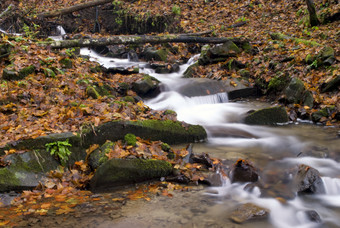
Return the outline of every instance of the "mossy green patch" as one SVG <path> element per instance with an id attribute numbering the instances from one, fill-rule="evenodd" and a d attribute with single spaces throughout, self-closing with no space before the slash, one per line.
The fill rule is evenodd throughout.
<path id="1" fill-rule="evenodd" d="M 285 108 L 283 107 L 269 107 L 271 108 L 266 108 L 255 111 L 251 113 L 246 116 L 245 121 L 246 124 L 257 125 L 274 125 L 278 123 L 284 123 L 288 121 L 288 116 Z"/>
<path id="2" fill-rule="evenodd" d="M 19 179 L 15 176 L 14 172 L 10 171 L 7 167 L 5 168 L 0 168 L 0 192 L 4 192 L 10 190 L 11 190 L 11 186 L 15 186 L 20 184 L 20 183 Z"/>
<path id="3" fill-rule="evenodd" d="M 127 133 L 124 137 L 124 139 L 127 144 L 127 145 L 136 146 L 136 144 L 137 140 L 135 135 L 133 134 L 128 133 L 128 135 Z"/>
<path id="4" fill-rule="evenodd" d="M 111 187 L 120 186 L 126 184 L 134 183 L 152 179 L 167 176 L 172 173 L 172 165 L 168 162 L 161 160 L 155 160 L 151 159 L 147 160 L 141 159 L 111 159 L 106 162 L 96 170 L 95 174 L 90 183 L 91 189 L 97 191 L 106 190 Z"/>

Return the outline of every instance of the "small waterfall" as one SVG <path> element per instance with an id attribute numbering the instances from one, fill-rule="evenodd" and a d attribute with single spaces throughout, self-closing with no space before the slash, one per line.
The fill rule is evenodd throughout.
<path id="1" fill-rule="evenodd" d="M 59 25 L 60 26 L 57 26 L 56 31 L 57 35 L 56 33 L 57 36 L 62 36 L 66 35 L 66 32 L 63 27 Z"/>

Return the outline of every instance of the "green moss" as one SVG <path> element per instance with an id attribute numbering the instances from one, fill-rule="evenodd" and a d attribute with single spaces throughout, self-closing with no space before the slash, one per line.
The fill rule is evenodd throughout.
<path id="1" fill-rule="evenodd" d="M 135 99 L 131 96 L 126 96 L 122 98 L 123 101 L 128 102 L 134 103 L 135 101 Z"/>
<path id="2" fill-rule="evenodd" d="M 255 111 L 251 113 L 246 116 L 245 121 L 246 124 L 257 125 L 274 125 L 278 123 L 284 123 L 288 121 L 288 116 L 285 108 L 283 107 L 269 107 L 271 108 L 266 108 Z"/>
<path id="3" fill-rule="evenodd" d="M 26 67 L 20 70 L 19 73 L 19 77 L 22 79 L 29 75 L 30 74 L 34 73 L 35 69 L 35 66 L 33 65 Z"/>
<path id="4" fill-rule="evenodd" d="M 72 68 L 73 64 L 71 59 L 67 58 L 64 58 L 59 61 L 59 63 L 63 66 L 61 67 L 66 68 L 68 69 Z"/>
<path id="5" fill-rule="evenodd" d="M 147 160 L 141 159 L 113 159 L 109 160 L 97 169 L 95 174 L 91 181 L 90 185 L 92 190 L 95 191 L 106 190 L 110 187 L 120 186 L 126 184 L 139 182 L 152 179 L 166 176 L 172 174 L 172 165 L 168 162 L 161 160 L 155 160 L 151 159 Z"/>
<path id="6" fill-rule="evenodd" d="M 175 111 L 171 110 L 167 109 L 169 110 L 165 110 L 164 113 L 166 115 L 177 115 L 177 113 Z"/>
<path id="7" fill-rule="evenodd" d="M 160 131 L 166 131 L 174 133 L 183 134 L 187 134 L 199 135 L 203 132 L 205 132 L 205 131 L 202 126 L 196 125 L 189 125 L 187 128 L 183 127 L 181 123 L 176 121 L 166 120 L 162 121 L 156 120 L 145 120 L 143 121 L 139 121 L 135 122 L 136 124 L 151 128 L 156 129 Z"/>
<path id="8" fill-rule="evenodd" d="M 133 134 L 129 134 L 131 133 L 127 134 L 124 136 L 124 139 L 127 144 L 127 145 L 136 146 L 136 144 L 137 140 L 135 135 Z"/>
<path id="9" fill-rule="evenodd" d="M 6 186 L 12 186 L 19 185 L 20 183 L 19 179 L 15 176 L 15 174 L 6 168 L 0 168 L 0 192 L 7 191 Z"/>
<path id="10" fill-rule="evenodd" d="M 281 76 L 275 76 L 275 77 L 271 79 L 268 85 L 268 90 L 270 90 L 276 92 L 282 91 L 286 86 L 287 84 L 287 77 Z"/>
<path id="11" fill-rule="evenodd" d="M 55 77 L 56 75 L 54 71 L 48 68 L 44 68 L 44 73 L 46 77 Z"/>
<path id="12" fill-rule="evenodd" d="M 166 143 L 162 143 L 161 147 L 163 151 L 169 152 L 171 149 L 171 147 Z"/>
<path id="13" fill-rule="evenodd" d="M 252 50 L 252 46 L 247 42 L 246 42 L 242 44 L 242 48 L 245 52 L 250 53 Z"/>
<path id="14" fill-rule="evenodd" d="M 94 86 L 89 86 L 86 88 L 86 92 L 87 96 L 92 97 L 94 99 L 98 99 L 100 96 L 99 92 L 98 92 Z"/>

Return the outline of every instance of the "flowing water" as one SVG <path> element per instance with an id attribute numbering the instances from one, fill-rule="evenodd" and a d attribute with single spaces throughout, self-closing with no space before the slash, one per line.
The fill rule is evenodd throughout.
<path id="1" fill-rule="evenodd" d="M 181 66 L 179 72 L 168 74 L 157 74 L 144 63 L 118 59 L 104 58 L 87 49 L 82 49 L 81 54 L 92 56 L 91 59 L 97 61 L 106 67 L 126 67 L 139 66 L 141 72 L 153 76 L 162 82 L 163 91 L 155 98 L 144 101 L 148 106 L 157 110 L 170 109 L 176 111 L 178 119 L 184 122 L 203 125 L 208 134 L 207 142 L 194 144 L 194 153 L 198 154 L 204 152 L 224 160 L 228 166 L 240 158 L 249 159 L 261 172 L 261 178 L 271 184 L 272 191 L 279 191 L 284 185 L 283 179 L 291 180 L 298 164 L 306 164 L 318 170 L 321 174 L 326 190 L 326 194 L 300 197 L 285 201 L 277 197 L 260 197 L 262 191 L 256 187 L 251 191 L 244 191 L 245 184 L 233 183 L 226 179 L 223 186 L 207 188 L 198 187 L 195 191 L 175 194 L 173 199 L 157 197 L 148 202 L 141 201 L 135 202 L 129 202 L 123 210 L 124 215 L 113 224 L 103 222 L 100 227 L 129 227 L 133 226 L 144 227 L 285 227 L 340 227 L 340 166 L 339 162 L 340 148 L 340 139 L 336 137 L 339 129 L 316 126 L 309 123 L 287 124 L 275 127 L 257 126 L 250 126 L 242 123 L 243 114 L 250 110 L 270 106 L 268 104 L 255 101 L 229 102 L 227 93 L 220 93 L 211 95 L 190 97 L 183 95 L 181 88 L 194 83 L 195 79 L 187 79 L 181 78 L 186 69 L 197 60 L 197 55 L 190 59 L 188 63 Z M 228 218 L 231 212 L 236 206 L 248 202 L 270 209 L 269 220 L 257 220 L 240 225 L 232 223 Z M 311 222 L 305 211 L 315 210 L 322 218 L 322 223 Z"/>

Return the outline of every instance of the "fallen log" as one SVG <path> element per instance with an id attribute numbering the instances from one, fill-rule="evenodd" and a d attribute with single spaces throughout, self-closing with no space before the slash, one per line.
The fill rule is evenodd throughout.
<path id="1" fill-rule="evenodd" d="M 59 9 L 49 12 L 45 12 L 38 15 L 39 18 L 43 18 L 54 17 L 63 15 L 71 13 L 77 11 L 87 8 L 105 4 L 107 3 L 111 3 L 113 1 L 111 0 L 95 0 L 93 1 L 75 5 L 70 7 Z"/>
<path id="2" fill-rule="evenodd" d="M 48 46 L 54 49 L 66 48 L 77 47 L 95 47 L 112 45 L 125 44 L 141 44 L 148 43 L 152 44 L 169 43 L 209 43 L 213 44 L 224 43 L 228 41 L 232 41 L 236 44 L 242 44 L 248 41 L 244 40 L 246 39 L 221 37 L 222 38 L 213 37 L 189 36 L 181 34 L 183 35 L 164 35 L 160 36 L 134 35 L 129 35 L 111 36 L 113 37 L 94 39 L 95 38 L 85 39 L 78 39 L 68 40 L 54 41 L 40 42 L 40 44 L 44 46 Z"/>

